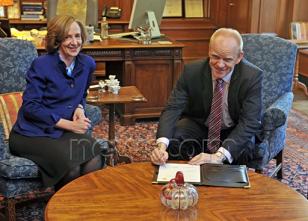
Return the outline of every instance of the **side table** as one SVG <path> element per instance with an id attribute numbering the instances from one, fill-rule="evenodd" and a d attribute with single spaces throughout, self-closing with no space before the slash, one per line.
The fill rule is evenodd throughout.
<path id="1" fill-rule="evenodd" d="M 98 93 L 98 91 L 90 91 L 90 92 L 87 98 L 87 103 L 100 106 L 105 105 L 109 105 L 109 120 L 108 137 L 109 141 L 113 144 L 114 148 L 112 156 L 109 158 L 107 164 L 113 166 L 120 162 L 130 163 L 131 159 L 127 156 L 120 155 L 116 148 L 115 135 L 115 104 L 123 104 L 141 102 L 146 102 L 147 100 L 141 93 L 136 86 L 124 86 L 120 88 L 119 94 L 115 94 L 108 92 Z"/>
<path id="2" fill-rule="evenodd" d="M 307 66 L 308 60 L 308 40 L 295 40 L 293 39 L 288 41 L 297 44 L 298 48 L 297 52 L 296 63 L 294 72 L 293 87 L 295 88 L 299 88 L 303 89 L 306 96 L 308 96 L 308 93 L 307 88 L 305 84 L 299 81 L 299 73 L 304 76 L 307 77 L 308 77 L 308 64 Z"/>
<path id="3" fill-rule="evenodd" d="M 301 49 L 301 47 L 298 51 L 296 67 L 296 71 L 294 79 L 295 85 L 295 87 L 298 87 L 303 89 L 306 96 L 308 96 L 308 91 L 306 85 L 298 80 L 298 75 L 300 74 L 303 76 L 308 77 L 308 49 Z"/>

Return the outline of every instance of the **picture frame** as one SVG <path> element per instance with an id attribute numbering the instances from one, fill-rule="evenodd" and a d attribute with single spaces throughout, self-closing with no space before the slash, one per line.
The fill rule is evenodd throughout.
<path id="1" fill-rule="evenodd" d="M 165 8 L 164 10 L 163 17 L 183 17 L 183 11 L 182 4 L 182 0 L 166 0 Z"/>
<path id="2" fill-rule="evenodd" d="M 185 0 L 185 17 L 188 18 L 195 18 L 204 17 L 204 11 L 203 0 Z"/>

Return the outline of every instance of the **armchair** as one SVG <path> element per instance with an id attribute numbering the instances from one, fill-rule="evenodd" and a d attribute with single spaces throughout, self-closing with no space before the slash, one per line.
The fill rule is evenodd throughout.
<path id="1" fill-rule="evenodd" d="M 31 63 L 37 56 L 37 50 L 31 42 L 17 39 L 4 38 L 0 40 L 0 116 L 2 116 L 0 120 L 0 195 L 3 195 L 6 199 L 7 210 L 9 218 L 9 220 L 15 220 L 15 205 L 16 203 L 40 197 L 45 197 L 50 196 L 53 192 L 53 188 L 43 188 L 39 173 L 38 168 L 33 162 L 27 159 L 14 156 L 10 153 L 7 141 L 4 135 L 5 129 L 8 130 L 3 124 L 5 120 L 3 116 L 11 115 L 11 124 L 13 124 L 18 109 L 21 103 L 21 93 L 11 93 L 14 92 L 20 92 L 24 90 L 26 83 L 25 78 L 25 74 Z M 92 122 L 92 127 L 101 121 L 101 113 L 100 108 L 87 104 L 85 108 L 86 113 Z M 9 104 L 5 102 L 5 96 L 9 94 L 12 102 Z M 7 104 L 6 108 L 3 107 Z M 88 131 L 91 132 L 92 128 Z"/>
<path id="2" fill-rule="evenodd" d="M 260 157 L 250 162 L 248 166 L 256 169 L 256 171 L 261 172 L 271 159 L 276 159 L 276 168 L 271 174 L 271 176 L 276 175 L 280 180 L 282 177 L 283 151 L 285 143 L 287 122 L 287 117 L 292 105 L 293 98 L 292 87 L 292 83 L 297 51 L 297 46 L 290 42 L 281 38 L 263 34 L 243 34 L 244 49 L 244 57 L 251 62 L 263 70 L 264 77 L 263 80 L 263 103 L 262 132 L 257 150 Z"/>

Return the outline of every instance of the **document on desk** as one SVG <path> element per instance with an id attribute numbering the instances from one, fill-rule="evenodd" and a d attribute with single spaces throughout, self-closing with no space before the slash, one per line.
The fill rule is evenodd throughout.
<path id="1" fill-rule="evenodd" d="M 177 171 L 182 171 L 184 176 L 184 181 L 190 183 L 197 185 L 217 186 L 226 187 L 232 187 L 249 188 L 250 184 L 246 165 L 238 165 L 216 164 L 211 164 L 207 163 L 202 165 L 176 164 L 177 163 L 167 163 L 160 166 L 155 170 L 153 179 L 152 183 L 166 183 L 175 177 Z"/>
<path id="2" fill-rule="evenodd" d="M 200 166 L 198 165 L 181 164 L 171 163 L 167 163 L 165 164 L 160 166 L 158 172 L 157 177 L 157 181 L 158 183 L 163 182 L 167 182 L 171 180 L 171 179 L 176 177 L 175 176 L 177 171 L 181 171 L 183 173 L 185 182 L 194 183 L 200 183 L 201 180 L 200 175 Z"/>

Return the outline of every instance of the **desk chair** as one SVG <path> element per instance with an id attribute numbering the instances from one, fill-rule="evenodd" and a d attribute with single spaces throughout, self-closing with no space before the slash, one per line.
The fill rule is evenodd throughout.
<path id="1" fill-rule="evenodd" d="M 257 147 L 259 158 L 254 160 L 248 164 L 249 167 L 254 168 L 261 173 L 263 169 L 271 159 L 276 159 L 276 168 L 271 174 L 271 176 L 277 175 L 277 178 L 282 179 L 282 174 L 283 152 L 286 137 L 287 119 L 288 114 L 292 106 L 293 97 L 292 88 L 292 83 L 296 57 L 297 49 L 296 45 L 284 39 L 264 34 L 243 34 L 244 49 L 244 57 L 251 62 L 263 70 L 263 97 L 262 101 L 263 105 L 262 130 L 262 133 L 260 138 L 261 142 L 257 144 Z"/>
<path id="2" fill-rule="evenodd" d="M 32 62 L 37 56 L 37 51 L 33 44 L 28 41 L 9 38 L 4 38 L 0 40 L 0 112 L 1 116 L 0 123 L 0 194 L 5 197 L 6 204 L 9 220 L 15 220 L 15 204 L 20 202 L 27 201 L 39 198 L 48 198 L 54 192 L 53 188 L 43 188 L 37 165 L 30 160 L 12 155 L 9 150 L 7 140 L 9 131 L 8 127 L 4 127 L 4 119 L 8 125 L 12 125 L 15 121 L 17 116 L 17 112 L 21 103 L 21 93 L 24 89 L 26 84 L 25 75 Z M 101 120 L 101 113 L 100 108 L 87 104 L 85 108 L 86 113 L 92 122 L 91 132 L 94 125 L 98 124 Z"/>

